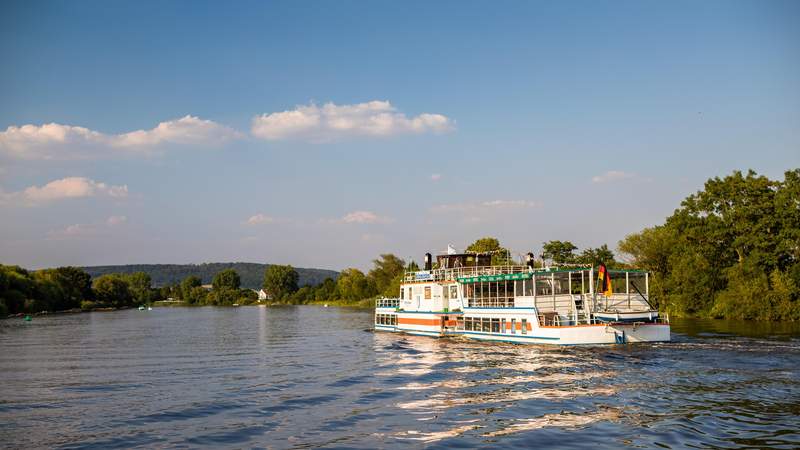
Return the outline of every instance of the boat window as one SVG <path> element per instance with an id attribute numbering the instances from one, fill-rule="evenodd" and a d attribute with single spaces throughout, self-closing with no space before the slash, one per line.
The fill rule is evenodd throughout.
<path id="1" fill-rule="evenodd" d="M 430 286 L 426 286 L 424 289 L 424 299 L 428 300 L 431 299 L 431 288 Z"/>
<path id="2" fill-rule="evenodd" d="M 490 332 L 491 325 L 490 324 L 490 319 L 488 318 L 482 318 L 482 331 L 485 332 Z"/>
<path id="3" fill-rule="evenodd" d="M 527 319 L 521 319 L 521 334 L 527 334 Z"/>
<path id="4" fill-rule="evenodd" d="M 506 333 L 506 323 L 507 323 L 505 318 L 503 318 L 502 320 L 501 318 L 501 322 L 500 331 L 502 333 Z"/>
<path id="5" fill-rule="evenodd" d="M 404 296 L 405 290 L 406 289 L 402 288 L 400 290 L 400 299 L 404 299 Z"/>
<path id="6" fill-rule="evenodd" d="M 455 285 L 451 285 L 450 288 L 450 298 L 455 299 L 458 297 L 457 290 L 457 286 Z"/>
<path id="7" fill-rule="evenodd" d="M 465 323 L 465 319 L 461 317 L 459 317 L 458 319 L 457 317 L 456 329 L 459 330 L 464 330 Z"/>
<path id="8" fill-rule="evenodd" d="M 442 289 L 443 299 L 448 300 L 449 298 L 449 290 L 445 285 Z"/>
<path id="9" fill-rule="evenodd" d="M 516 334 L 516 319 L 511 318 L 511 334 Z"/>
<path id="10" fill-rule="evenodd" d="M 466 331 L 472 331 L 472 318 L 470 317 L 465 317 L 464 320 L 464 326 Z"/>
<path id="11" fill-rule="evenodd" d="M 500 331 L 500 319 L 498 318 L 495 318 L 491 319 L 491 332 L 495 333 L 499 333 Z"/>

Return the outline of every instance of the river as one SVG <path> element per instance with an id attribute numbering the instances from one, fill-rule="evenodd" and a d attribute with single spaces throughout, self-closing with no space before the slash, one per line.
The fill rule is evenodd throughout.
<path id="1" fill-rule="evenodd" d="M 372 314 L 365 309 L 304 307 L 168 308 L 36 317 L 29 323 L 18 319 L 0 321 L 0 446 L 10 448 L 161 448 L 165 447 L 264 448 L 525 447 L 800 448 L 800 327 L 796 324 L 760 324 L 713 321 L 673 321 L 673 343 L 620 346 L 555 348 L 408 336 L 371 331 Z"/>

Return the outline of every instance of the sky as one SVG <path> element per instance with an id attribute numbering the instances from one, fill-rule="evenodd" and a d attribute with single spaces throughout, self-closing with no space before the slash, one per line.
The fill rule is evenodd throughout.
<path id="1" fill-rule="evenodd" d="M 404 2 L 4 1 L 0 10 L 0 263 L 36 268 L 64 265 L 246 261 L 335 269 L 366 268 L 382 252 L 420 261 L 424 252 L 440 253 L 450 244 L 461 250 L 479 237 L 496 236 L 516 254 L 540 250 L 544 240 L 570 240 L 582 249 L 608 244 L 613 250 L 624 236 L 661 223 L 709 178 L 751 169 L 775 179 L 800 165 L 800 1 L 730 1 Z"/>

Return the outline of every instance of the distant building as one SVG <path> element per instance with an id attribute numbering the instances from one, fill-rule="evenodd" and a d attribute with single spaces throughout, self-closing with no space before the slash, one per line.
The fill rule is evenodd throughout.
<path id="1" fill-rule="evenodd" d="M 213 289 L 213 285 L 211 284 L 204 284 L 200 286 L 202 287 L 202 288 L 209 291 Z"/>
<path id="2" fill-rule="evenodd" d="M 271 300 L 272 299 L 272 295 L 267 292 L 263 289 L 258 290 L 258 297 L 259 301 L 267 300 Z"/>

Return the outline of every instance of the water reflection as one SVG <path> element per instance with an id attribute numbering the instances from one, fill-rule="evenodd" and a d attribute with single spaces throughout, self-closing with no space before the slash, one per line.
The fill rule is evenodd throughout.
<path id="1" fill-rule="evenodd" d="M 317 307 L 245 308 L 177 308 L 143 313 L 136 311 L 38 318 L 25 326 L 22 321 L 0 321 L 0 432 L 4 447 L 132 448 L 177 447 L 241 448 L 246 447 L 288 448 L 501 447 L 719 447 L 798 448 L 800 439 L 796 424 L 800 411 L 800 337 L 785 327 L 764 327 L 763 333 L 734 334 L 738 325 L 682 323 L 671 344 L 567 348 L 487 343 L 458 339 L 437 339 L 367 331 L 373 319 L 369 311 Z"/>

